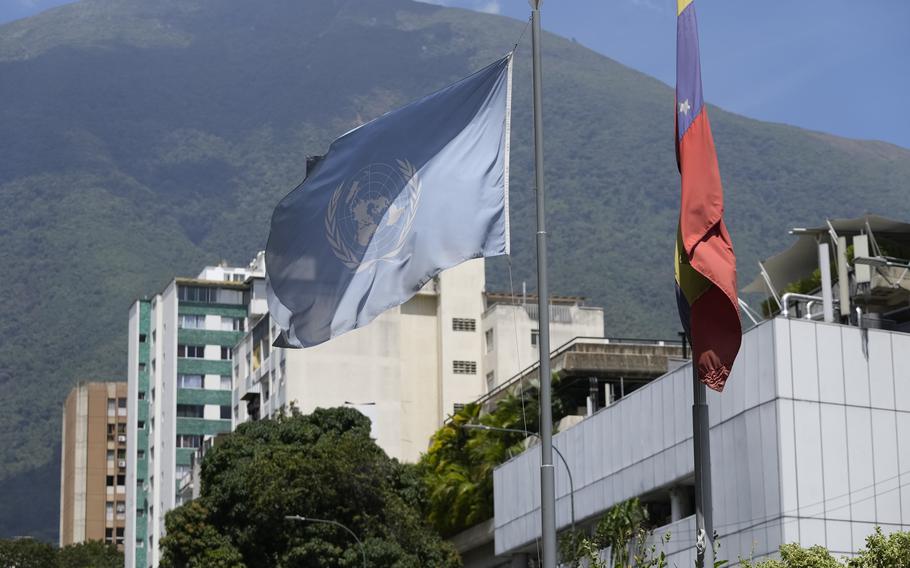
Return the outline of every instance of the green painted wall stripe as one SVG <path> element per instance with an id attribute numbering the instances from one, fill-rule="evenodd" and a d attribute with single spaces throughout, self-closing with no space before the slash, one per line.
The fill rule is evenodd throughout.
<path id="1" fill-rule="evenodd" d="M 197 418 L 184 418 L 178 417 L 176 420 L 176 432 L 179 436 L 180 434 L 199 435 L 211 435 L 219 433 L 227 433 L 231 431 L 231 420 L 213 420 Z"/>
<path id="2" fill-rule="evenodd" d="M 231 391 L 195 389 L 179 389 L 178 387 L 176 400 L 177 404 L 193 404 L 200 405 L 204 404 L 230 406 L 232 401 Z"/>
<path id="3" fill-rule="evenodd" d="M 194 329 L 178 329 L 178 343 L 188 345 L 217 345 L 229 347 L 236 345 L 243 336 L 243 332 L 231 331 L 210 330 Z"/>
<path id="4" fill-rule="evenodd" d="M 247 316 L 247 309 L 243 306 L 224 304 L 206 304 L 182 302 L 178 305 L 178 314 L 195 315 L 216 315 L 241 318 Z"/>
<path id="5" fill-rule="evenodd" d="M 176 465 L 187 465 L 187 466 L 191 464 L 192 457 L 196 450 L 191 448 L 176 448 Z"/>
<path id="6" fill-rule="evenodd" d="M 178 374 L 201 374 L 228 375 L 232 375 L 231 360 L 182 359 L 178 359 L 177 364 L 177 370 Z"/>

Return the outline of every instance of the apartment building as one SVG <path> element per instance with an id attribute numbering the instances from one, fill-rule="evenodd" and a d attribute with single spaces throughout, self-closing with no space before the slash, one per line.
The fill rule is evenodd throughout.
<path id="1" fill-rule="evenodd" d="M 123 549 L 126 519 L 127 433 L 127 384 L 123 382 L 83 382 L 74 387 L 69 394 L 63 407 L 61 465 L 60 547 L 90 541 L 103 541 Z"/>
<path id="2" fill-rule="evenodd" d="M 247 267 L 207 266 L 196 278 L 175 278 L 157 295 L 135 301 L 129 310 L 128 371 L 128 407 L 131 417 L 126 432 L 128 446 L 126 487 L 125 560 L 127 568 L 141 568 L 159 565 L 159 542 L 164 533 L 164 514 L 182 503 L 179 498 L 180 480 L 190 473 L 192 456 L 206 437 L 231 431 L 231 372 L 232 348 L 242 337 L 248 321 L 247 310 L 251 276 L 263 274 L 261 254 Z"/>

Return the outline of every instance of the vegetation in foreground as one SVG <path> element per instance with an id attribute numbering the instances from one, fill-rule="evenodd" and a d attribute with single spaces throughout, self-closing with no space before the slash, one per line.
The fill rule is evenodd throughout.
<path id="1" fill-rule="evenodd" d="M 370 437 L 370 420 L 351 408 L 318 409 L 311 415 L 301 415 L 297 410 L 275 419 L 244 424 L 207 453 L 201 469 L 201 497 L 166 514 L 167 537 L 162 538 L 162 568 L 234 568 L 267 566 L 279 568 L 335 568 L 361 566 L 361 547 L 344 529 L 328 524 L 287 520 L 289 514 L 341 523 L 361 538 L 368 565 L 401 568 L 455 568 L 462 565 L 453 547 L 441 539 L 424 520 L 425 491 L 416 467 L 389 458 Z"/>
<path id="2" fill-rule="evenodd" d="M 114 546 L 98 541 L 93 541 L 67 546 L 59 549 L 47 543 L 28 538 L 21 539 L 0 540 L 0 568 L 122 568 L 124 564 L 124 556 Z"/>

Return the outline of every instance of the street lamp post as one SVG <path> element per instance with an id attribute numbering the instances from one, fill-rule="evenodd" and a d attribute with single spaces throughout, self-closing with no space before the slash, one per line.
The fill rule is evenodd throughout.
<path id="1" fill-rule="evenodd" d="M 305 522 L 334 525 L 341 528 L 346 531 L 352 536 L 359 546 L 362 555 L 363 567 L 367 568 L 367 563 L 364 545 L 354 532 L 346 526 L 336 521 L 309 517 L 305 517 L 297 515 L 287 515 L 284 519 Z"/>
<path id="2" fill-rule="evenodd" d="M 464 424 L 460 426 L 465 429 L 469 429 L 523 434 L 527 436 L 534 436 L 540 438 L 540 434 L 528 430 L 508 428 L 496 427 L 479 424 Z M 555 445 L 552 448 L 564 465 L 568 475 L 570 490 L 571 518 L 571 524 L 573 531 L 575 528 L 575 512 L 574 489 L 574 483 L 571 470 L 564 456 Z"/>

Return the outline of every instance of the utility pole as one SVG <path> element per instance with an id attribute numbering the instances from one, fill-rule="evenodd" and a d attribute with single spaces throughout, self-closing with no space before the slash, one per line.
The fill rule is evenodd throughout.
<path id="1" fill-rule="evenodd" d="M 538 285 L 539 352 L 541 468 L 541 494 L 542 568 L 556 568 L 557 556 L 555 484 L 552 442 L 552 418 L 549 319 L 549 301 L 547 277 L 547 235 L 545 225 L 545 195 L 543 149 L 542 114 L 541 42 L 540 8 L 541 0 L 529 0 L 532 10 L 531 16 L 532 24 L 533 109 L 534 117 L 535 179 L 537 198 L 537 253 Z"/>

